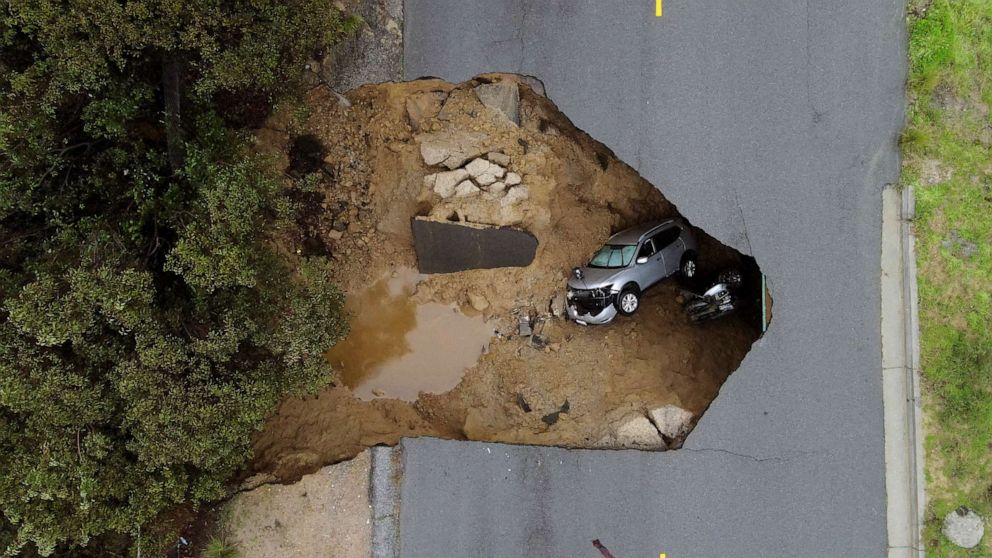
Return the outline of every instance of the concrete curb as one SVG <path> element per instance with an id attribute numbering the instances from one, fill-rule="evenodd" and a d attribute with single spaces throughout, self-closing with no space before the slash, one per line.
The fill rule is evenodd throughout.
<path id="1" fill-rule="evenodd" d="M 925 519 L 925 484 L 921 390 L 919 361 L 920 350 L 917 277 L 913 222 L 915 218 L 915 193 L 912 186 L 908 185 L 902 189 L 902 206 L 901 225 L 903 256 L 903 277 L 906 330 L 906 369 L 911 397 L 909 402 L 910 418 L 912 469 L 915 492 L 914 510 L 916 517 L 916 544 L 919 558 L 925 556 L 922 532 Z"/>
<path id="2" fill-rule="evenodd" d="M 402 451 L 400 447 L 375 446 L 371 448 L 370 486 L 369 491 L 372 527 L 371 534 L 371 557 L 376 558 L 395 558 L 399 556 L 399 508 L 402 467 L 401 456 Z"/>
<path id="3" fill-rule="evenodd" d="M 885 447 L 888 558 L 919 558 L 923 556 L 922 533 L 924 510 L 924 489 L 919 370 L 919 345 L 915 250 L 912 228 L 914 202 L 912 189 L 899 190 L 890 186 L 882 192 L 881 308 L 882 370 Z"/>

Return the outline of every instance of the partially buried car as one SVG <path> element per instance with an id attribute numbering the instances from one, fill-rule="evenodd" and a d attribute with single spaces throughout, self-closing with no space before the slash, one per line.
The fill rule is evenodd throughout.
<path id="1" fill-rule="evenodd" d="M 688 225 L 681 219 L 675 218 L 637 225 L 611 236 L 603 247 L 598 250 L 586 266 L 575 268 L 568 282 L 566 307 L 569 318 L 582 325 L 610 323 L 618 313 L 627 316 L 634 314 L 639 308 L 642 294 L 646 289 L 664 279 L 677 273 L 688 279 L 694 278 L 697 270 L 697 243 Z"/>

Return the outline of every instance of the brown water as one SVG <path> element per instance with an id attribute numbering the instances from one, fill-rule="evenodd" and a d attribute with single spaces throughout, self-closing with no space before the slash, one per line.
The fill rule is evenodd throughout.
<path id="1" fill-rule="evenodd" d="M 456 306 L 436 303 L 417 304 L 411 298 L 421 277 L 415 270 L 406 269 L 378 281 L 366 289 L 348 296 L 345 307 L 349 314 L 351 330 L 348 336 L 328 351 L 326 357 L 340 374 L 344 384 L 358 397 L 365 400 L 382 397 L 414 401 L 420 392 L 444 393 L 457 385 L 466 369 L 474 365 L 487 346 L 493 330 L 480 316 L 470 317 L 460 312 Z"/>

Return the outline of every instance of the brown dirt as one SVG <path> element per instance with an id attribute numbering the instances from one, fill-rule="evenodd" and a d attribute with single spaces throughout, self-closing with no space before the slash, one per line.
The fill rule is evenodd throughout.
<path id="1" fill-rule="evenodd" d="M 421 435 L 577 447 L 605 447 L 609 426 L 628 413 L 673 404 L 701 416 L 760 333 L 760 321 L 748 310 L 702 325 L 689 324 L 681 309 L 677 282 L 670 280 L 646 292 L 640 312 L 603 327 L 584 327 L 550 316 L 542 333 L 551 343 L 540 351 L 516 334 L 517 313 L 548 315 L 549 300 L 563 293 L 567 271 L 587 260 L 611 233 L 644 221 L 678 214 L 658 190 L 574 125 L 548 100 L 521 84 L 520 127 L 480 103 L 471 88 L 481 82 L 512 80 L 513 76 L 492 74 L 456 86 L 436 79 L 366 86 L 347 94 L 352 107 L 344 107 L 327 89 L 315 89 L 308 98 L 309 117 L 295 124 L 287 114 L 276 114 L 257 135 L 260 150 L 274 154 L 285 168 L 293 138 L 311 133 L 323 142 L 325 157 L 318 188 L 324 199 L 317 210 L 300 217 L 308 235 L 322 240 L 335 264 L 335 280 L 352 298 L 388 275 L 416 265 L 409 222 L 416 214 L 444 221 L 454 214 L 463 221 L 525 228 L 540 241 L 533 264 L 523 267 L 431 275 L 418 284 L 413 298 L 419 303 L 453 304 L 472 314 L 468 295 L 483 296 L 488 304 L 481 314 L 498 334 L 453 390 L 440 394 L 423 393 L 413 402 L 382 398 L 362 402 L 340 383 L 315 396 L 285 401 L 256 438 L 253 472 L 271 480 L 290 481 L 328 464 L 353 457 L 370 444 L 395 444 L 400 437 Z M 443 200 L 424 186 L 424 175 L 446 169 L 426 168 L 406 108 L 407 98 L 429 95 L 444 100 L 443 120 L 430 116 L 417 123 L 421 132 L 484 132 L 488 149 L 510 156 L 509 169 L 521 175 L 531 197 L 511 207 L 479 197 Z M 702 276 L 731 265 L 745 265 L 742 256 L 698 230 Z M 551 426 L 541 418 L 560 409 L 567 400 L 569 409 Z M 293 248 L 303 254 L 306 239 L 300 237 Z"/>

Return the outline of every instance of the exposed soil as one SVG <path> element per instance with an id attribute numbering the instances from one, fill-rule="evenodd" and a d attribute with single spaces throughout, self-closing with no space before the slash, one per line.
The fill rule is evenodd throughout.
<path id="1" fill-rule="evenodd" d="M 237 494 L 226 504 L 215 528 L 215 535 L 237 550 L 239 556 L 254 558 L 305 558 L 320 557 L 343 558 L 362 558 L 370 556 L 371 514 L 369 502 L 369 477 L 370 457 L 368 452 L 362 452 L 350 461 L 323 468 L 290 486 L 268 485 Z"/>
<path id="2" fill-rule="evenodd" d="M 275 114 L 257 134 L 259 149 L 272 154 L 288 169 L 295 138 L 311 136 L 322 144 L 318 150 L 305 138 L 305 162 L 316 152 L 323 154 L 317 189 L 323 200 L 299 211 L 305 230 L 292 247 L 298 253 L 313 253 L 313 238 L 319 239 L 335 262 L 335 282 L 348 293 L 356 336 L 330 353 L 331 364 L 344 365 L 333 386 L 316 396 L 285 401 L 254 441 L 256 480 L 292 481 L 327 464 L 354 457 L 368 446 L 420 435 L 573 447 L 625 447 L 615 427 L 630 417 L 670 403 L 701 416 L 760 333 L 760 309 L 745 304 L 739 312 L 714 322 L 691 324 L 681 308 L 680 282 L 671 278 L 646 292 L 639 313 L 600 327 L 582 327 L 559 316 L 568 270 L 583 263 L 612 233 L 643 221 L 678 215 L 673 204 L 604 146 L 573 126 L 549 100 L 520 83 L 520 126 L 480 102 L 472 87 L 517 77 L 493 73 L 456 86 L 436 79 L 365 86 L 347 93 L 349 107 L 324 87 L 310 92 L 307 120 L 294 123 L 288 114 Z M 430 275 L 408 283 L 398 311 L 355 303 L 393 278 L 417 268 L 409 220 L 415 216 L 512 227 L 528 230 L 540 243 L 530 266 Z M 520 175 L 530 195 L 510 205 L 489 194 L 443 199 L 425 184 L 424 176 L 445 169 L 424 165 L 419 143 L 436 135 L 466 133 L 509 158 L 508 170 Z M 461 319 L 484 321 L 491 338 L 470 337 L 459 346 L 478 357 L 451 390 L 414 397 L 419 383 L 393 371 L 398 380 L 369 386 L 377 364 L 368 359 L 390 362 L 418 349 L 444 363 L 451 350 L 448 330 L 410 342 L 423 320 L 408 313 L 427 305 L 442 305 Z M 756 265 L 699 230 L 701 277 L 708 278 L 730 265 L 745 269 L 753 299 L 757 299 Z M 543 317 L 539 343 L 516 333 L 519 315 Z M 439 384 L 431 379 L 429 358 L 412 367 L 426 376 L 419 389 L 442 391 L 458 379 L 458 374 Z M 300 181 L 287 175 L 287 187 L 298 189 Z M 666 439 L 668 446 L 677 447 L 682 439 Z M 294 153 L 294 173 L 302 166 Z"/>

